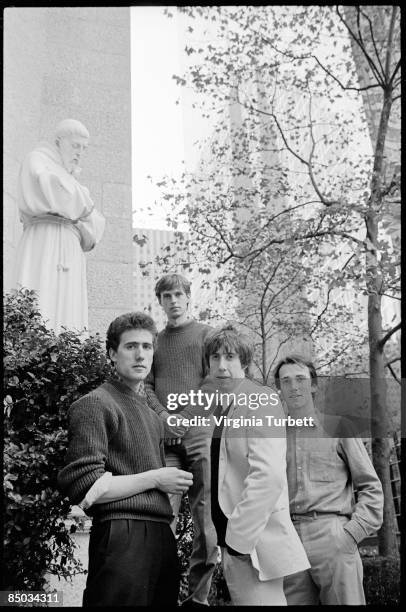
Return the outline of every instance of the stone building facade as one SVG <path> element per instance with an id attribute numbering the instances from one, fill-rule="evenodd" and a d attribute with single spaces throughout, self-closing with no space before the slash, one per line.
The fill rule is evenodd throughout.
<path id="1" fill-rule="evenodd" d="M 22 232 L 22 226 L 18 218 L 16 199 L 19 167 L 23 158 L 39 141 L 51 139 L 57 123 L 66 118 L 74 118 L 83 122 L 91 133 L 90 145 L 83 163 L 82 183 L 88 187 L 96 206 L 106 218 L 106 229 L 102 240 L 91 253 L 87 254 L 87 265 L 90 331 L 104 334 L 108 323 L 117 315 L 131 309 L 133 272 L 131 176 L 130 7 L 109 8 L 105 7 L 9 7 L 4 12 L 4 199 L 3 209 L 4 229 L 4 290 L 11 289 L 15 250 Z"/>

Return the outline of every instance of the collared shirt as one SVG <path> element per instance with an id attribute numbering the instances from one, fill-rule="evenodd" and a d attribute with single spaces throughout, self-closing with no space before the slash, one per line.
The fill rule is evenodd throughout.
<path id="1" fill-rule="evenodd" d="M 340 515 L 347 515 L 351 519 L 345 526 L 357 542 L 379 529 L 382 523 L 383 507 L 383 494 L 381 484 L 361 439 L 356 437 L 332 437 L 325 433 L 332 430 L 326 426 L 330 418 L 326 416 L 319 419 L 311 432 L 308 427 L 287 427 L 287 470 L 290 506 L 290 514 L 303 514 L 314 511 L 322 513 L 336 513 Z M 356 489 L 356 501 L 354 494 Z"/>

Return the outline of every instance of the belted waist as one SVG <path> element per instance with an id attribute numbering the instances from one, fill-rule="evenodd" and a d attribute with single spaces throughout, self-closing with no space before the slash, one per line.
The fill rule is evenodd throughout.
<path id="1" fill-rule="evenodd" d="M 37 224 L 46 224 L 63 225 L 73 232 L 80 242 L 81 238 L 80 231 L 73 220 L 60 216 L 44 213 L 46 214 L 26 218 L 24 221 L 24 230 L 28 227 Z M 59 244 L 57 258 L 56 263 L 55 261 L 57 271 L 68 272 L 71 267 L 72 253 L 66 244 L 66 240 L 59 240 L 58 243 Z"/>
<path id="2" fill-rule="evenodd" d="M 62 224 L 70 226 L 75 230 L 75 222 L 72 220 L 64 217 L 51 214 L 43 214 L 45 215 L 40 215 L 27 218 L 24 222 L 24 227 L 40 223 L 50 223 L 57 224 L 61 225 Z"/>
<path id="3" fill-rule="evenodd" d="M 304 520 L 308 519 L 312 520 L 312 519 L 329 517 L 338 516 L 349 516 L 334 512 L 325 512 L 309 511 L 311 512 L 300 513 L 302 514 L 295 513 L 291 513 L 291 520 L 294 521 Z"/>

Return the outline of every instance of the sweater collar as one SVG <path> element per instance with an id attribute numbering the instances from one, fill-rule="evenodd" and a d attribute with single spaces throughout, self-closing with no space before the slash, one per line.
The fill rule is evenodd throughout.
<path id="1" fill-rule="evenodd" d="M 140 386 L 140 389 L 137 393 L 133 390 L 121 380 L 114 378 L 110 378 L 106 381 L 113 386 L 119 391 L 125 395 L 130 396 L 128 397 L 134 398 L 145 397 L 145 392 L 144 383 L 142 382 Z"/>
<path id="2" fill-rule="evenodd" d="M 191 318 L 193 319 L 188 319 L 185 323 L 179 326 L 173 326 L 168 323 L 167 324 L 164 330 L 168 333 L 174 334 L 178 333 L 182 333 L 188 330 L 196 323 L 195 319 Z"/>

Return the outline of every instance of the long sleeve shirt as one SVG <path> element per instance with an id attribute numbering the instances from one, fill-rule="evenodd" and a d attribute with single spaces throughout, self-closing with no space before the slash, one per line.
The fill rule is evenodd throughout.
<path id="1" fill-rule="evenodd" d="M 73 403 L 69 411 L 69 443 L 64 468 L 58 473 L 58 482 L 61 490 L 67 494 L 73 504 L 80 502 L 96 482 L 108 472 L 114 475 L 127 475 L 140 473 L 163 467 L 165 463 L 163 447 L 163 425 L 158 417 L 147 405 L 144 397 L 117 380 L 112 379 Z M 160 521 L 169 523 L 172 519 L 173 514 L 167 494 L 154 488 L 118 500 L 92 505 L 86 512 L 97 521 L 122 518 L 139 519 Z"/>
<path id="2" fill-rule="evenodd" d="M 211 331 L 211 327 L 191 319 L 178 327 L 168 326 L 158 334 L 152 369 L 145 383 L 149 405 L 158 414 L 167 410 L 168 394 L 188 393 L 192 390 L 197 391 L 207 373 L 203 353 L 203 345 L 206 335 Z M 172 413 L 181 412 L 182 405 L 175 410 L 171 410 Z"/>
<path id="3" fill-rule="evenodd" d="M 319 422 L 311 432 L 306 428 L 287 428 L 287 468 L 290 509 L 291 514 L 303 514 L 314 511 L 322 513 L 335 513 L 349 516 L 350 520 L 344 527 L 358 543 L 381 527 L 383 514 L 383 494 L 381 484 L 361 439 L 351 436 L 350 428 L 346 437 L 332 437 L 325 432 L 330 430 Z M 357 494 L 357 502 L 354 496 L 354 488 Z M 324 419 L 325 426 L 328 419 L 327 415 Z"/>

